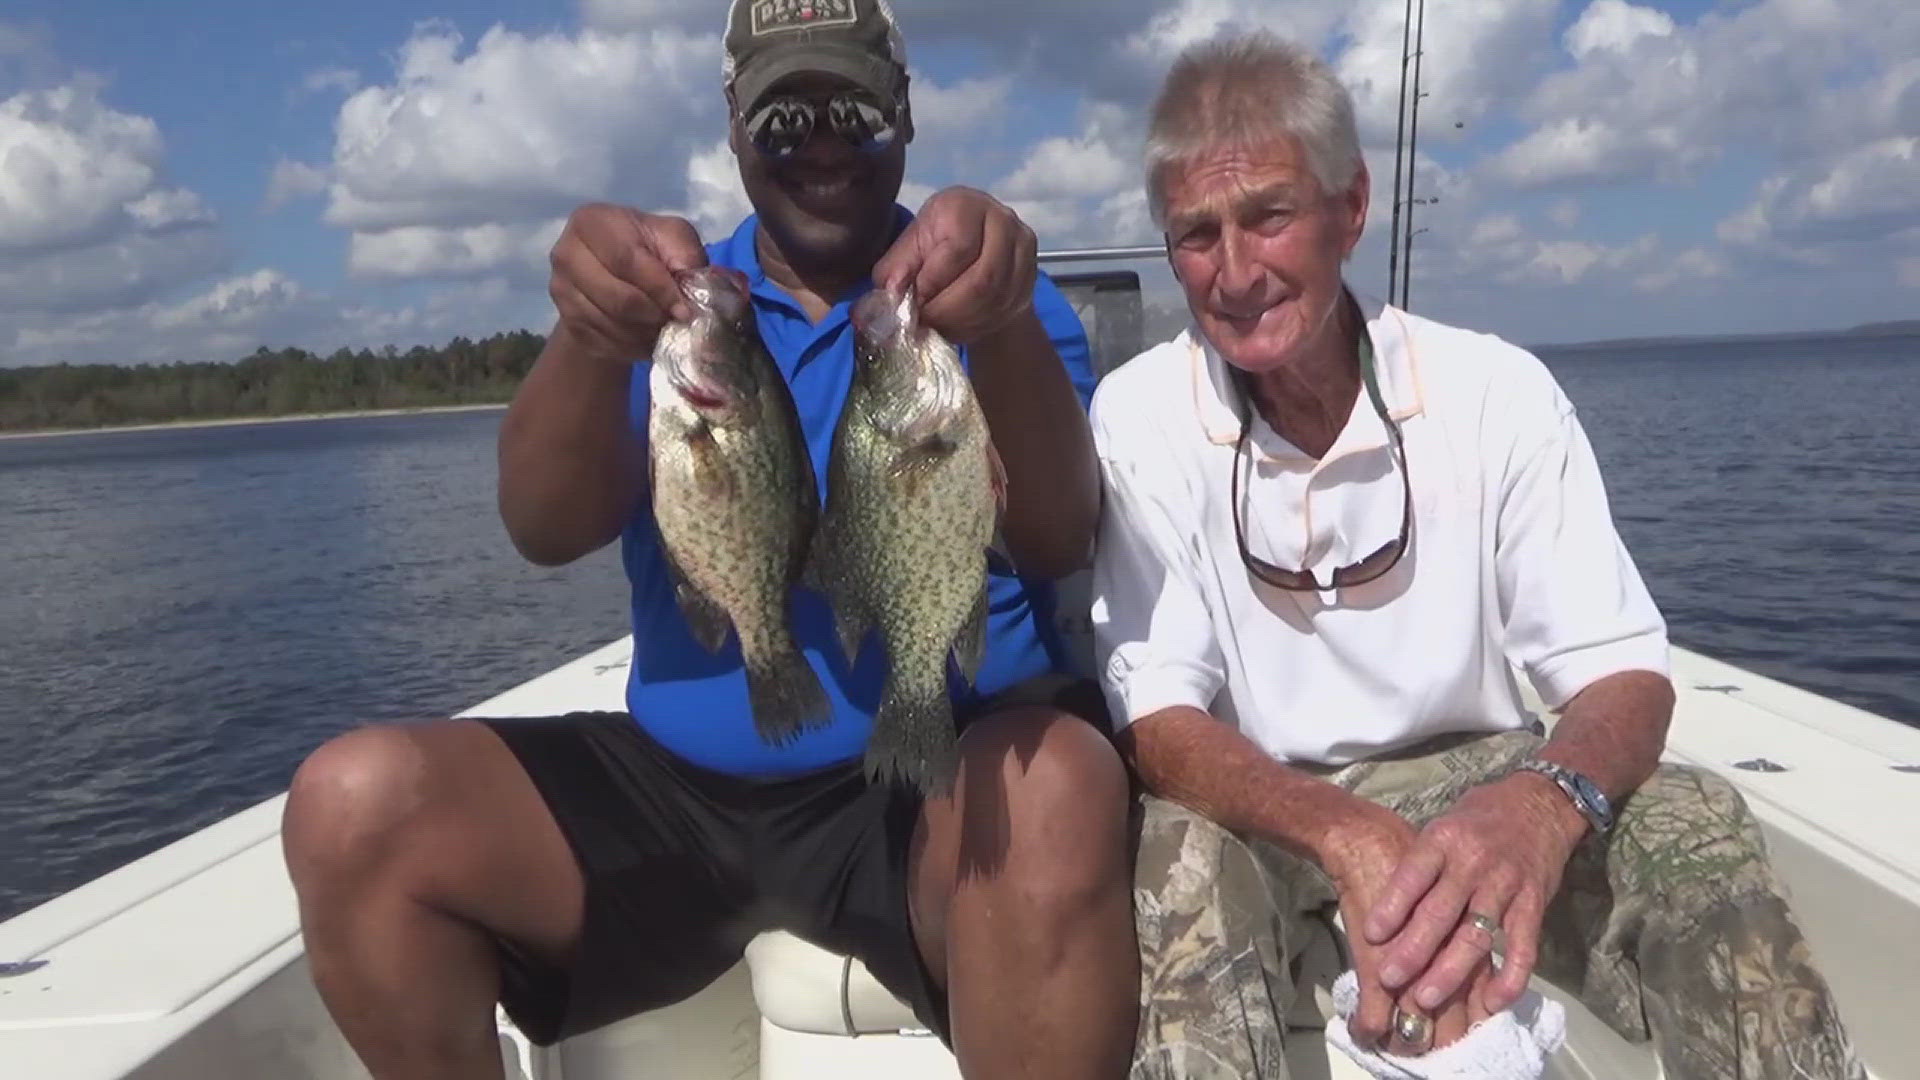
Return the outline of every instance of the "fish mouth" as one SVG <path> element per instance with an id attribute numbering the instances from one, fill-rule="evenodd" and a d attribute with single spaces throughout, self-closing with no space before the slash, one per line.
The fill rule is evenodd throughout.
<path id="1" fill-rule="evenodd" d="M 697 387 L 684 386 L 679 388 L 679 394 L 690 404 L 699 409 L 716 410 L 723 408 L 726 403 L 726 399 L 720 395 Z"/>
<path id="2" fill-rule="evenodd" d="M 726 409 L 733 401 L 734 397 L 723 384 L 701 381 L 688 372 L 670 369 L 667 374 L 669 385 L 687 404 L 700 411 L 713 412 Z"/>
<path id="3" fill-rule="evenodd" d="M 878 286 L 855 302 L 849 313 L 849 320 L 857 334 L 875 341 L 887 341 L 904 332 L 915 309 L 915 301 L 912 285 L 897 293 Z"/>
<path id="4" fill-rule="evenodd" d="M 728 267 L 707 265 L 675 272 L 674 277 L 680 292 L 697 309 L 710 310 L 728 322 L 739 322 L 750 309 L 750 283 L 744 272 Z"/>

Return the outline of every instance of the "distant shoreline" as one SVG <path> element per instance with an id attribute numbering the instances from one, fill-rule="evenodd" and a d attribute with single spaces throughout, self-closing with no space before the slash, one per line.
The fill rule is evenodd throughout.
<path id="1" fill-rule="evenodd" d="M 503 410 L 508 403 L 492 403 L 407 407 L 346 411 L 231 417 L 211 419 L 173 421 L 128 425 L 0 431 L 0 440 L 14 440 L 97 434 L 123 433 L 340 419 Z"/>

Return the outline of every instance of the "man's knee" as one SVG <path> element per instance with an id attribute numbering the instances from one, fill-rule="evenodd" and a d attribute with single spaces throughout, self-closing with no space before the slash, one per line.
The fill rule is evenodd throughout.
<path id="1" fill-rule="evenodd" d="M 1735 784 L 1714 771 L 1696 766 L 1663 763 L 1629 799 L 1636 828 L 1649 832 L 1682 835 L 1698 841 L 1758 841 L 1759 826 L 1743 794 Z"/>
<path id="2" fill-rule="evenodd" d="M 284 811 L 282 837 L 290 872 L 297 887 L 308 886 L 319 878 L 373 872 L 432 802 L 429 756 L 414 736 L 403 727 L 379 726 L 360 728 L 330 739 L 305 759 L 291 781 Z"/>
<path id="3" fill-rule="evenodd" d="M 1085 721 L 1066 713 L 1036 708 L 1010 712 L 971 724 L 962 741 L 968 847 L 977 849 L 982 841 L 1000 840 L 1024 870 L 1023 890 L 1042 905 L 1076 910 L 1123 887 L 1128 875 L 1126 834 L 1129 794 L 1126 773 L 1111 742 Z"/>
<path id="4" fill-rule="evenodd" d="M 1761 827 L 1737 786 L 1712 770 L 1664 763 L 1627 801 L 1619 828 L 1632 836 L 1630 849 L 1612 845 L 1614 851 L 1632 850 L 1643 854 L 1645 866 L 1639 866 L 1640 885 L 1670 905 L 1691 908 L 1718 906 L 1775 890 Z"/>

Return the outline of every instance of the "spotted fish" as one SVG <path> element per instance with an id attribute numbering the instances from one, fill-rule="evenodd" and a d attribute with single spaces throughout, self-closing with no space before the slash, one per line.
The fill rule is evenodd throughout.
<path id="1" fill-rule="evenodd" d="M 824 687 L 791 636 L 790 605 L 820 515 L 815 477 L 790 389 L 759 337 L 743 273 L 711 266 L 679 273 L 678 284 L 694 313 L 692 320 L 664 326 L 654 352 L 650 379 L 649 472 L 653 512 L 681 610 L 694 637 L 717 654 L 731 631 L 738 636 L 756 730 L 768 744 L 779 745 L 830 718 Z"/>
<path id="2" fill-rule="evenodd" d="M 921 324 L 911 290 L 896 296 L 878 288 L 857 302 L 851 314 L 855 336 L 855 371 L 835 433 L 829 463 L 827 499 L 807 578 L 828 597 L 841 645 L 851 663 L 869 630 L 877 628 L 889 665 L 865 759 L 866 774 L 877 780 L 902 780 L 928 793 L 947 789 L 957 769 L 957 741 L 947 677 L 949 655 L 969 682 L 976 676 L 985 649 L 988 559 L 1006 481 L 985 420 L 954 346 Z"/>

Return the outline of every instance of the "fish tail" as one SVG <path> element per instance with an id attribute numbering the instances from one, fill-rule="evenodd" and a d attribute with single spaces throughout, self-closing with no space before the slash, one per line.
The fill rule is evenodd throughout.
<path id="1" fill-rule="evenodd" d="M 786 744 L 807 729 L 823 726 L 830 718 L 831 708 L 823 686 L 817 674 L 789 636 L 781 633 L 776 640 L 750 652 L 743 651 L 749 697 L 757 732 L 767 744 L 777 746 Z"/>
<path id="2" fill-rule="evenodd" d="M 926 796 L 948 793 L 958 768 L 958 747 L 952 705 L 942 679 L 931 680 L 926 686 L 904 683 L 890 675 L 885 685 L 864 760 L 867 777 L 876 782 L 898 782 L 911 785 Z"/>

